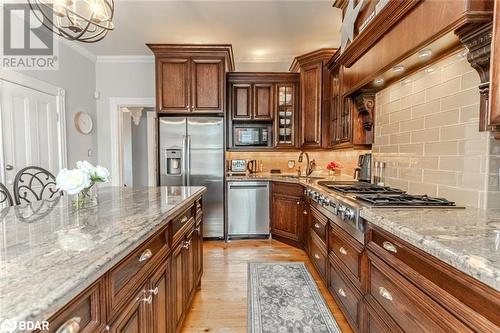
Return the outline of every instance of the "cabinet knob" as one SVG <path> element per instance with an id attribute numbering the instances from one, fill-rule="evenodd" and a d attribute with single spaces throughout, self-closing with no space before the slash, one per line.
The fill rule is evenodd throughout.
<path id="1" fill-rule="evenodd" d="M 200 227 L 199 226 L 193 230 L 197 231 L 195 232 L 200 232 Z"/>
<path id="2" fill-rule="evenodd" d="M 314 254 L 314 257 L 319 260 L 320 258 L 321 257 L 317 254 Z"/>
<path id="3" fill-rule="evenodd" d="M 79 317 L 72 317 L 59 327 L 56 331 L 56 333 L 76 333 L 80 331 L 80 326 L 81 318 Z"/>
<path id="4" fill-rule="evenodd" d="M 300 201 L 297 201 L 296 204 L 299 205 L 300 205 Z"/>
<path id="5" fill-rule="evenodd" d="M 315 223 L 314 226 L 316 229 L 320 229 L 321 227 L 321 225 L 317 223 Z"/>
<path id="6" fill-rule="evenodd" d="M 383 244 L 383 248 L 390 252 L 395 253 L 397 253 L 397 249 L 396 246 L 391 243 L 387 241 L 384 241 Z"/>
<path id="7" fill-rule="evenodd" d="M 340 247 L 339 250 L 340 253 L 344 255 L 347 255 L 347 251 L 344 247 Z"/>
<path id="8" fill-rule="evenodd" d="M 305 215 L 309 214 L 308 213 L 307 210 L 304 210 L 303 213 Z"/>
<path id="9" fill-rule="evenodd" d="M 187 222 L 188 221 L 188 217 L 184 216 L 181 220 L 181 222 L 180 220 L 181 224 L 183 224 Z"/>
<path id="10" fill-rule="evenodd" d="M 7 171 L 10 171 L 14 169 L 14 167 L 12 165 L 8 164 L 7 164 L 5 168 Z"/>
<path id="11" fill-rule="evenodd" d="M 188 249 L 189 249 L 189 248 L 191 244 L 191 240 L 187 241 L 185 241 L 183 245 L 183 248 Z"/>
<path id="12" fill-rule="evenodd" d="M 393 298 L 389 291 L 383 287 L 379 287 L 379 294 L 384 298 L 392 302 Z"/>
<path id="13" fill-rule="evenodd" d="M 338 294 L 343 297 L 346 297 L 347 296 L 345 290 L 344 292 L 343 288 L 339 288 L 338 290 Z"/>
<path id="14" fill-rule="evenodd" d="M 150 249 L 146 249 L 141 255 L 139 259 L 139 262 L 143 262 L 146 261 L 152 257 L 152 251 Z"/>

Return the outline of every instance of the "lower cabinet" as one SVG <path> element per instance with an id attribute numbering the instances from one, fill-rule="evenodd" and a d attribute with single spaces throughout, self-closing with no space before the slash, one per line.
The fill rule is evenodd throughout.
<path id="1" fill-rule="evenodd" d="M 49 319 L 50 325 L 49 332 L 61 332 L 102 333 L 106 332 L 121 333 L 175 333 L 179 331 L 197 288 L 200 284 L 203 268 L 203 213 L 201 209 L 200 199 L 197 203 L 191 205 L 159 231 L 138 247 L 125 258 L 107 272 L 102 277 Z"/>
<path id="2" fill-rule="evenodd" d="M 303 191 L 301 185 L 282 183 L 273 183 L 272 189 L 271 224 L 271 232 L 272 236 L 298 247 L 303 247 L 303 220 L 304 212 L 302 196 Z"/>

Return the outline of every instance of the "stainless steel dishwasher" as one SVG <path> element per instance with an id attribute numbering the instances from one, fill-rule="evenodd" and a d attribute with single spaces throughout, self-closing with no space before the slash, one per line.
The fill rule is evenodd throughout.
<path id="1" fill-rule="evenodd" d="M 228 205 L 228 238 L 253 238 L 268 237 L 270 233 L 269 214 L 269 182 L 261 181 L 257 182 L 239 181 L 227 181 Z"/>

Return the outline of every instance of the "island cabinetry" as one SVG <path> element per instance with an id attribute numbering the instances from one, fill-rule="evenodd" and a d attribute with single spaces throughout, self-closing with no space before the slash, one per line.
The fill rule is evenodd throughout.
<path id="1" fill-rule="evenodd" d="M 302 197 L 302 186 L 297 184 L 273 182 L 272 188 L 271 223 L 271 232 L 272 236 L 279 240 L 283 241 L 297 247 L 302 248 L 303 232 L 303 223 L 304 209 Z"/>
<path id="2" fill-rule="evenodd" d="M 104 287 L 104 279 L 100 279 L 88 288 L 54 315 L 49 321 L 49 332 L 54 332 L 62 330 L 68 330 L 78 328 L 80 332 L 100 332 L 106 328 L 106 315 Z"/>

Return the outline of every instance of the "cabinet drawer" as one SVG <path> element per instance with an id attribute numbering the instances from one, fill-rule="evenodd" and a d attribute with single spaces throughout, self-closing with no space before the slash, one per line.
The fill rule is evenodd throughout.
<path id="1" fill-rule="evenodd" d="M 356 246 L 355 240 L 350 236 L 346 234 L 343 230 L 332 223 L 330 223 L 329 238 L 329 251 L 335 255 L 345 266 L 348 270 L 354 276 L 356 280 L 360 281 L 360 261 L 362 250 L 362 245 Z M 351 241 L 347 240 L 351 237 Z"/>
<path id="2" fill-rule="evenodd" d="M 194 213 L 195 205 L 193 205 L 180 214 L 175 218 L 171 221 L 172 227 L 173 243 L 176 243 L 177 239 L 182 236 L 179 232 L 182 228 L 188 224 L 192 221 L 194 217 Z"/>
<path id="3" fill-rule="evenodd" d="M 370 279 L 369 288 L 368 292 L 376 301 L 401 328 L 406 332 L 426 332 L 430 333 L 443 332 L 473 332 L 460 322 L 443 308 L 418 289 L 381 261 L 370 255 L 369 269 Z"/>
<path id="4" fill-rule="evenodd" d="M 160 232 L 137 249 L 109 272 L 109 287 L 111 302 L 111 312 L 113 313 L 120 304 L 128 298 L 130 292 L 134 292 L 135 285 L 141 282 L 157 260 L 167 253 L 169 247 L 168 240 L 168 227 L 165 231 Z"/>
<path id="5" fill-rule="evenodd" d="M 328 219 L 317 210 L 315 208 L 311 207 L 311 213 L 310 226 L 311 230 L 315 232 L 316 234 L 321 240 L 324 246 L 326 247 L 326 244 Z"/>
<path id="6" fill-rule="evenodd" d="M 319 273 L 323 280 L 326 280 L 326 273 L 327 259 L 326 250 L 322 244 L 320 239 L 316 235 L 312 230 L 310 233 L 310 245 L 309 243 L 310 252 L 309 254 L 312 261 Z"/>
<path id="7" fill-rule="evenodd" d="M 103 281 L 100 280 L 87 289 L 67 305 L 49 320 L 49 328 L 48 332 L 55 332 L 59 330 L 64 330 L 65 327 L 67 332 L 68 331 L 73 328 L 79 327 L 79 332 L 82 333 L 98 332 L 103 330 L 106 324 L 105 319 L 105 314 L 103 289 Z"/>
<path id="8" fill-rule="evenodd" d="M 329 263 L 329 279 L 328 286 L 329 290 L 335 298 L 341 305 L 344 313 L 350 324 L 357 330 L 359 330 L 359 308 L 362 297 L 356 289 L 343 274 L 339 267 L 335 263 L 330 260 Z"/>
<path id="9" fill-rule="evenodd" d="M 303 193 L 303 188 L 302 186 L 298 184 L 288 183 L 274 182 L 272 188 L 273 194 L 280 194 L 295 197 L 302 197 Z"/>

